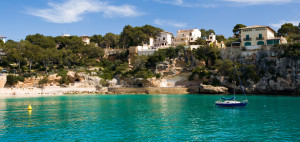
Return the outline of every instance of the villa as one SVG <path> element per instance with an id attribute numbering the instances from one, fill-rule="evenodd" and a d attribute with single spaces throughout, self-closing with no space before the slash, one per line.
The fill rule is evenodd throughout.
<path id="1" fill-rule="evenodd" d="M 287 43 L 286 39 L 283 37 L 275 37 L 275 35 L 276 31 L 270 27 L 269 26 L 265 26 L 255 25 L 256 26 L 252 26 L 241 28 L 240 27 L 241 39 L 241 46 L 245 46 L 246 48 L 250 48 L 257 49 L 261 46 L 265 45 L 266 46 L 272 46 L 276 44 L 283 44 Z"/>
<path id="2" fill-rule="evenodd" d="M 6 37 L 2 36 L 0 36 L 0 38 L 5 44 L 6 40 Z"/>
<path id="3" fill-rule="evenodd" d="M 179 30 L 177 31 L 177 35 L 178 36 L 174 37 L 173 44 L 173 46 L 183 45 L 185 46 L 189 45 L 194 42 L 199 38 L 201 38 L 201 32 L 200 30 L 196 28 L 197 29 L 183 30 Z"/>
<path id="4" fill-rule="evenodd" d="M 85 35 L 84 35 L 80 37 L 82 38 L 82 42 L 83 41 L 85 45 L 89 45 L 90 43 L 90 37 Z"/>
<path id="5" fill-rule="evenodd" d="M 167 48 L 171 46 L 172 44 L 172 37 L 173 37 L 172 33 L 168 32 L 160 32 L 159 34 L 155 39 L 153 44 L 154 46 L 154 48 Z M 150 42 L 151 44 L 151 41 Z"/>

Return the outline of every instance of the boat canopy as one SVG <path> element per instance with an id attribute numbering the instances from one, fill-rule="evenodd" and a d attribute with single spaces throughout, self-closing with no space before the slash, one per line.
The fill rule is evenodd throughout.
<path id="1" fill-rule="evenodd" d="M 227 100 L 234 100 L 235 98 L 236 97 L 228 98 L 223 97 L 220 99 Z"/>

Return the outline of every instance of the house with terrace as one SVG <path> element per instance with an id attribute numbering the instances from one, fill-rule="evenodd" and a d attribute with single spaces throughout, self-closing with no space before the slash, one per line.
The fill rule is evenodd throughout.
<path id="1" fill-rule="evenodd" d="M 155 49 L 156 48 L 167 48 L 171 46 L 172 44 L 173 37 L 172 33 L 168 32 L 167 32 L 163 31 L 165 32 L 160 32 L 158 36 L 155 38 L 153 44 Z M 151 45 L 151 38 L 150 40 L 150 47 Z"/>
<path id="2" fill-rule="evenodd" d="M 90 37 L 85 35 L 81 36 L 79 37 L 81 37 L 83 42 L 84 42 L 85 45 L 89 45 L 90 43 Z"/>
<path id="3" fill-rule="evenodd" d="M 201 38 L 201 32 L 200 30 L 196 28 L 196 29 L 183 30 L 179 30 L 177 31 L 177 35 L 178 36 L 174 37 L 173 42 L 173 46 L 183 45 L 186 46 L 190 45 L 190 44 L 195 42 L 198 38 Z"/>
<path id="4" fill-rule="evenodd" d="M 240 27 L 241 39 L 241 46 L 245 46 L 247 50 L 248 49 L 258 49 L 262 46 L 272 46 L 276 44 L 283 44 L 287 43 L 286 39 L 283 37 L 275 37 L 275 35 L 276 31 L 270 27 L 269 26 L 265 26 L 255 25 L 256 26 L 252 26 L 241 28 Z"/>

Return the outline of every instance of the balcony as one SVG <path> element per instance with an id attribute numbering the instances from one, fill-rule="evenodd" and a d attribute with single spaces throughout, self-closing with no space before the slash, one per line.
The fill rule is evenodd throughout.
<path id="1" fill-rule="evenodd" d="M 249 38 L 244 38 L 244 41 L 251 41 L 253 39 Z"/>
<path id="2" fill-rule="evenodd" d="M 264 37 L 256 37 L 256 40 L 264 40 Z"/>

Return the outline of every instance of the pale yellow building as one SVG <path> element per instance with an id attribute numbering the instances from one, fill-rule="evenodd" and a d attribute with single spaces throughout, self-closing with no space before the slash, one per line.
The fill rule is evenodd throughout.
<path id="1" fill-rule="evenodd" d="M 275 35 L 276 31 L 270 27 L 269 26 L 265 26 L 255 25 L 256 26 L 252 26 L 241 28 L 240 27 L 241 39 L 241 46 L 250 46 L 257 47 L 263 45 L 268 45 L 266 46 L 272 45 L 270 46 L 277 44 L 287 43 L 286 39 L 282 37 L 275 37 Z"/>

